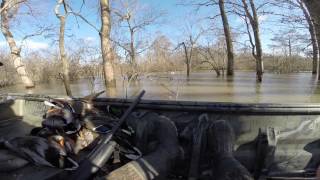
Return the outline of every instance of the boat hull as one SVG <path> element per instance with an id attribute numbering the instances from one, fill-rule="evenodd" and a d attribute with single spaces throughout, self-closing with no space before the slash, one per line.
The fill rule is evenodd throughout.
<path id="1" fill-rule="evenodd" d="M 151 111 L 166 116 L 176 124 L 179 134 L 184 131 L 185 127 L 205 116 L 211 121 L 225 120 L 230 124 L 235 133 L 235 149 L 234 156 L 252 173 L 261 173 L 267 176 L 273 176 L 278 177 L 296 174 L 295 176 L 312 176 L 317 168 L 320 161 L 320 104 L 256 104 L 213 103 L 205 102 L 192 102 L 160 101 L 142 100 L 137 107 L 135 111 Z M 58 98 L 53 97 L 34 95 L 23 95 L 11 94 L 3 96 L 3 99 L 12 99 L 0 102 L 0 135 L 3 139 L 27 134 L 32 128 L 41 125 L 42 116 L 48 108 L 42 103 L 49 98 Z M 104 111 L 111 107 L 124 110 L 129 106 L 132 101 L 125 99 L 118 99 L 98 98 L 91 102 L 95 108 Z M 79 98 L 66 99 L 72 103 L 79 114 L 83 113 L 83 109 L 87 106 L 86 100 Z"/>

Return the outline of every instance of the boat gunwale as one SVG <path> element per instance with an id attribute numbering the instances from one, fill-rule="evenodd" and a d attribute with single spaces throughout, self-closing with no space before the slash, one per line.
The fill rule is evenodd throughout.
<path id="1" fill-rule="evenodd" d="M 175 111 L 210 112 L 222 114 L 230 114 L 259 115 L 320 115 L 320 103 L 298 103 L 294 104 L 284 103 L 243 103 L 221 102 L 187 101 L 159 100 L 151 100 L 143 99 L 137 106 L 137 108 L 141 109 Z M 40 102 L 49 99 L 54 99 L 56 98 L 74 101 L 82 101 L 86 102 L 85 99 L 76 97 L 74 98 L 66 96 L 48 95 L 30 94 L 10 93 L 5 94 L 0 94 L 0 97 L 5 97 L 13 99 L 24 99 L 30 101 L 38 101 Z M 120 107 L 128 107 L 133 101 L 133 99 L 111 98 L 97 98 L 92 101 L 96 107 L 110 105 Z"/>

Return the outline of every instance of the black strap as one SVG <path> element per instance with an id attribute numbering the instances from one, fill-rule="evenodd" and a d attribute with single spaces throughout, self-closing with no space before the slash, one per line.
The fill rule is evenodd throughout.
<path id="1" fill-rule="evenodd" d="M 277 139 L 275 133 L 275 129 L 273 128 L 261 128 L 260 127 L 259 132 L 257 139 L 256 148 L 256 154 L 255 163 L 256 161 L 254 172 L 254 179 L 259 179 L 260 176 L 264 168 L 265 169 L 273 160 L 275 151 L 277 143 Z"/>

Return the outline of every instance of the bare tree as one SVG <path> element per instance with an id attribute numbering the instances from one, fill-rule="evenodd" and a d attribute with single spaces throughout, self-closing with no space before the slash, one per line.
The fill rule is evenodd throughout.
<path id="1" fill-rule="evenodd" d="M 22 82 L 26 88 L 33 88 L 35 85 L 31 78 L 29 76 L 26 70 L 26 68 L 22 61 L 21 54 L 21 48 L 17 46 L 16 42 L 12 33 L 10 29 L 10 21 L 14 16 L 16 13 L 18 9 L 20 4 L 25 2 L 27 0 L 3 0 L 1 4 L 1 30 L 10 48 L 11 54 L 11 58 L 13 62 L 15 68 L 22 81 Z"/>
<path id="2" fill-rule="evenodd" d="M 304 15 L 309 27 L 308 28 L 311 38 L 312 45 L 313 51 L 313 65 L 312 72 L 313 74 L 317 74 L 318 69 L 319 57 L 319 49 L 316 35 L 315 28 L 309 13 L 304 4 L 302 0 L 296 0 L 299 5 L 299 6 L 303 12 Z M 320 68 L 320 63 L 319 66 Z M 319 76 L 320 78 L 320 75 Z"/>
<path id="3" fill-rule="evenodd" d="M 187 76 L 189 79 L 190 73 L 192 70 L 192 63 L 194 52 L 194 50 L 198 41 L 202 35 L 207 31 L 202 28 L 199 28 L 199 30 L 197 32 L 193 30 L 195 29 L 194 28 L 192 24 L 189 28 L 188 26 L 186 32 L 183 33 L 188 35 L 185 41 L 181 43 L 179 43 L 177 47 L 178 49 L 181 45 L 183 48 L 183 49 L 185 57 L 185 61 L 187 73 Z"/>
<path id="4" fill-rule="evenodd" d="M 192 58 L 194 47 L 195 41 L 193 41 L 192 36 L 189 36 L 190 45 L 188 49 L 185 42 L 180 43 L 179 46 L 182 45 L 183 47 L 184 52 L 185 56 L 185 60 L 187 72 L 187 76 L 189 79 L 191 68 L 192 68 L 191 66 Z"/>
<path id="5" fill-rule="evenodd" d="M 210 67 L 211 65 L 211 70 L 213 70 L 217 73 L 216 74 L 218 78 L 221 74 L 220 70 L 223 69 L 217 61 L 217 59 L 216 59 L 213 51 L 211 47 L 202 47 L 199 51 L 200 55 L 205 59 L 201 61 L 200 64 L 209 64 Z"/>
<path id="6" fill-rule="evenodd" d="M 307 45 L 305 44 L 310 42 L 304 42 L 305 38 L 305 34 L 302 34 L 294 29 L 290 29 L 286 30 L 280 30 L 279 33 L 275 33 L 273 38 L 270 39 L 273 43 L 268 46 L 275 51 L 273 55 L 275 59 L 275 52 L 282 55 L 278 60 L 282 59 L 281 63 L 283 64 L 276 67 L 275 68 L 276 70 L 277 68 L 279 73 L 288 73 L 293 72 L 297 69 L 294 68 L 295 62 L 295 61 L 303 51 Z"/>
<path id="7" fill-rule="evenodd" d="M 296 8 L 301 10 L 304 16 L 302 18 L 300 15 L 288 14 L 281 14 L 281 13 L 278 15 L 282 16 L 281 22 L 289 23 L 293 24 L 295 23 L 299 25 L 297 26 L 301 26 L 301 25 L 304 21 L 307 22 L 307 27 L 309 31 L 311 43 L 312 45 L 312 52 L 313 60 L 312 73 L 317 75 L 319 56 L 319 51 L 318 44 L 316 38 L 316 34 L 314 25 L 309 13 L 303 1 L 304 0 L 276 0 L 274 4 L 279 7 L 283 8 L 287 8 L 292 10 L 292 8 Z M 284 7 L 280 4 L 288 5 Z"/>
<path id="8" fill-rule="evenodd" d="M 230 29 L 227 16 L 225 10 L 225 1 L 223 0 L 219 0 L 219 7 L 222 20 L 224 29 L 225 38 L 227 49 L 228 60 L 227 65 L 227 75 L 232 76 L 234 73 L 234 59 L 233 46 L 232 39 L 230 31 Z"/>
<path id="9" fill-rule="evenodd" d="M 111 41 L 110 37 L 111 27 L 111 13 L 110 4 L 109 0 L 100 0 L 101 18 L 101 29 L 99 35 L 100 35 L 101 43 L 101 47 L 103 63 L 105 82 L 105 84 L 107 88 L 114 87 L 116 87 L 116 82 L 114 73 L 113 62 L 113 57 Z"/>
<path id="10" fill-rule="evenodd" d="M 225 0 L 206 0 L 198 2 L 199 1 L 193 1 L 191 0 L 191 4 L 194 5 L 198 7 L 197 9 L 199 9 L 201 7 L 214 6 L 218 5 L 219 6 L 220 14 L 213 14 L 207 19 L 213 20 L 217 17 L 220 16 L 222 21 L 224 31 L 225 39 L 227 47 L 226 49 L 228 57 L 227 66 L 227 75 L 228 75 L 232 76 L 234 73 L 234 56 L 233 45 L 233 41 L 230 28 L 228 19 L 225 6 L 226 3 Z"/>
<path id="11" fill-rule="evenodd" d="M 73 14 L 77 19 L 79 18 L 99 33 L 102 58 L 103 62 L 103 72 L 105 84 L 106 88 L 116 87 L 116 81 L 114 73 L 114 59 L 112 46 L 111 39 L 111 10 L 110 5 L 111 7 L 109 0 L 100 0 L 100 13 L 101 25 L 100 29 L 97 27 L 81 14 L 81 10 L 83 5 L 85 1 L 83 0 L 82 3 L 81 7 L 79 12 L 74 11 L 70 5 L 66 4 L 68 9 L 68 13 Z"/>
<path id="12" fill-rule="evenodd" d="M 148 52 L 149 57 L 148 55 L 149 61 L 154 60 L 152 63 L 157 65 L 158 69 L 163 72 L 165 72 L 172 68 L 171 67 L 170 57 L 172 49 L 172 44 L 170 40 L 164 35 L 158 35 L 154 40 L 152 44 L 152 46 Z"/>
<path id="13" fill-rule="evenodd" d="M 187 72 L 187 77 L 188 77 L 190 76 L 191 62 L 193 47 L 192 45 L 190 48 L 189 54 L 188 55 L 188 50 L 186 46 L 185 42 L 182 42 L 181 44 L 183 47 L 184 52 L 185 56 L 185 60 Z"/>
<path id="14" fill-rule="evenodd" d="M 320 2 L 316 0 L 303 0 L 310 14 L 311 20 L 314 26 L 315 30 L 315 35 L 317 39 L 318 45 L 318 49 L 320 49 L 320 30 L 320 10 L 319 12 L 320 6 Z M 318 72 L 318 79 L 320 79 L 320 72 Z M 319 64 L 319 69 L 320 67 L 320 62 Z"/>
<path id="15" fill-rule="evenodd" d="M 123 30 L 127 31 L 122 34 L 122 40 L 115 40 L 114 42 L 124 50 L 129 56 L 129 62 L 134 69 L 137 68 L 137 64 L 136 59 L 137 55 L 145 51 L 150 47 L 145 40 L 139 40 L 137 36 L 140 32 L 144 30 L 149 26 L 155 25 L 163 13 L 161 12 L 158 13 L 156 10 L 150 8 L 146 9 L 145 7 L 140 6 L 139 1 L 135 0 L 126 0 L 124 1 L 120 0 L 117 8 L 113 8 L 113 11 L 118 21 L 119 27 L 125 29 Z M 126 35 L 129 37 L 126 39 Z"/>
<path id="16" fill-rule="evenodd" d="M 305 46 L 307 46 L 303 41 L 305 37 L 305 34 L 302 34 L 294 29 L 290 29 L 286 30 L 280 30 L 279 33 L 275 33 L 273 38 L 270 39 L 275 43 L 269 47 L 273 48 L 281 49 L 283 49 L 284 53 L 284 55 L 290 57 L 290 58 L 295 54 L 297 55 L 301 53 Z"/>
<path id="17" fill-rule="evenodd" d="M 60 22 L 59 41 L 60 61 L 61 59 L 62 65 L 62 79 L 64 83 L 65 88 L 67 96 L 72 96 L 71 88 L 70 86 L 69 67 L 69 63 L 67 58 L 66 58 L 64 41 L 65 35 L 65 29 L 66 19 L 68 15 L 67 5 L 65 1 L 66 0 L 58 0 L 58 1 L 55 7 L 55 13 Z M 60 9 L 61 5 L 63 6 L 64 14 L 60 13 Z"/>
<path id="18" fill-rule="evenodd" d="M 262 80 L 264 69 L 262 55 L 262 47 L 260 37 L 259 20 L 256 7 L 255 8 L 255 4 L 253 0 L 249 0 L 250 8 L 250 10 L 247 1 L 248 0 L 241 0 L 243 5 L 243 8 L 245 12 L 246 18 L 245 16 L 245 21 L 248 17 L 254 36 L 254 44 L 251 37 L 250 38 L 250 41 L 252 45 L 253 49 L 252 53 L 256 61 L 256 66 L 257 80 L 258 82 L 262 82 Z M 248 35 L 250 36 L 250 30 L 249 32 L 248 30 Z M 248 28 L 248 24 L 246 20 L 247 26 Z"/>
<path id="19" fill-rule="evenodd" d="M 225 36 L 224 37 L 223 33 L 219 32 L 217 39 L 217 40 L 214 41 L 212 37 L 214 33 L 212 33 L 205 38 L 202 42 L 202 44 L 197 46 L 194 51 L 195 56 L 197 57 L 196 61 L 196 65 L 201 68 L 209 68 L 215 72 L 218 78 L 221 75 L 225 76 L 225 71 L 227 63 L 226 63 L 228 58 L 227 55 Z"/>

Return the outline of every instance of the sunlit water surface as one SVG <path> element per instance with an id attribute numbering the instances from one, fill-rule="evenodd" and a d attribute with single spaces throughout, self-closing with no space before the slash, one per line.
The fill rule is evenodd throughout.
<path id="1" fill-rule="evenodd" d="M 256 83 L 255 72 L 236 72 L 234 78 L 220 77 L 216 77 L 214 73 L 210 72 L 202 72 L 192 73 L 188 81 L 184 73 L 170 73 L 146 76 L 138 78 L 141 80 L 135 82 L 131 82 L 128 86 L 128 82 L 119 78 L 117 81 L 117 87 L 114 89 L 109 89 L 107 94 L 102 95 L 123 98 L 129 98 L 136 95 L 140 90 L 145 89 L 146 93 L 144 99 L 182 100 L 197 101 L 232 102 L 249 103 L 320 103 L 320 85 L 317 81 L 315 76 L 310 73 L 282 74 L 277 74 L 265 73 L 263 81 L 261 84 Z M 0 93 L 28 93 L 54 95 L 65 95 L 65 91 L 61 82 L 46 84 L 39 84 L 33 89 L 26 90 L 20 85 L 0 89 Z M 95 81 L 94 89 L 92 89 L 89 81 L 84 79 L 71 84 L 73 95 L 77 97 L 88 95 L 93 91 L 97 92 L 104 89 L 104 83 L 99 79 Z"/>

